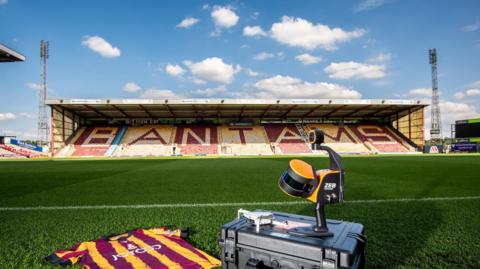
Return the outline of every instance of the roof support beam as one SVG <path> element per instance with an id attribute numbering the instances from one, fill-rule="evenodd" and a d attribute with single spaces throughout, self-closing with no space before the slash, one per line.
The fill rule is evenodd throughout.
<path id="1" fill-rule="evenodd" d="M 327 117 L 337 112 L 346 107 L 346 105 L 343 105 L 333 110 L 328 113 L 321 116 L 322 117 Z"/>
<path id="2" fill-rule="evenodd" d="M 173 118 L 177 118 L 177 117 L 173 112 L 171 108 L 168 104 L 165 104 L 165 106 L 170 114 Z"/>
<path id="3" fill-rule="evenodd" d="M 220 119 L 221 117 L 221 112 L 220 107 L 222 106 L 218 105 L 217 104 L 215 111 L 216 109 L 217 119 Z"/>
<path id="4" fill-rule="evenodd" d="M 260 119 L 263 119 L 264 117 L 271 107 L 271 105 L 268 105 L 260 117 Z"/>
<path id="5" fill-rule="evenodd" d="M 285 119 L 285 118 L 293 109 L 297 107 L 297 105 L 294 105 L 290 107 L 286 112 L 281 115 L 281 118 L 284 119 Z"/>
<path id="6" fill-rule="evenodd" d="M 246 105 L 242 106 L 242 107 L 240 111 L 240 113 L 238 118 L 239 122 L 243 117 L 244 112 L 246 107 Z"/>
<path id="7" fill-rule="evenodd" d="M 131 118 L 130 115 L 129 115 L 123 110 L 117 106 L 112 104 L 111 106 L 114 108 L 126 117 L 129 118 Z"/>
<path id="8" fill-rule="evenodd" d="M 344 115 L 341 117 L 345 117 L 343 118 L 351 116 L 367 108 L 371 107 L 371 105 L 368 105 L 364 106 L 351 112 Z"/>
<path id="9" fill-rule="evenodd" d="M 54 109 L 56 109 L 57 106 L 71 113 L 72 113 L 73 116 L 78 116 L 76 117 L 82 118 L 79 114 L 72 110 L 65 107 L 66 106 L 60 105 L 53 105 L 55 106 L 50 106 Z M 59 111 L 58 109 L 57 111 Z"/>
<path id="10" fill-rule="evenodd" d="M 139 104 L 139 107 L 151 118 L 157 118 L 152 115 L 154 114 L 151 114 L 149 110 L 146 109 L 143 105 Z"/>
<path id="11" fill-rule="evenodd" d="M 84 107 L 90 110 L 103 117 L 108 119 L 110 118 L 112 117 L 110 117 L 105 114 L 101 112 L 97 109 L 93 107 L 88 105 L 84 105 Z"/>
<path id="12" fill-rule="evenodd" d="M 315 111 L 324 106 L 325 105 L 318 105 L 316 106 L 309 111 L 303 115 L 302 114 L 301 118 L 305 118 L 305 117 L 309 116 L 315 112 Z"/>
<path id="13" fill-rule="evenodd" d="M 195 116 L 195 118 L 198 118 L 198 112 L 195 106 L 196 105 L 192 105 L 192 108 L 194 112 Z"/>
<path id="14" fill-rule="evenodd" d="M 371 117 L 374 116 L 380 112 L 390 108 L 394 106 L 392 105 L 388 105 L 390 106 L 383 107 L 372 112 L 368 114 L 363 116 L 365 118 Z"/>
<path id="15" fill-rule="evenodd" d="M 396 111 L 395 113 L 400 114 L 406 111 L 408 111 L 408 113 L 411 113 L 412 112 L 412 108 L 415 106 L 410 106 L 406 108 L 401 110 Z"/>

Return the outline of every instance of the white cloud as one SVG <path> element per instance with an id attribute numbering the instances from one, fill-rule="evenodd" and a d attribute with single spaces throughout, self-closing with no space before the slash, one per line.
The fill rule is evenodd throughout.
<path id="1" fill-rule="evenodd" d="M 458 100 L 462 100 L 463 99 L 467 96 L 471 97 L 480 96 L 480 89 L 476 88 L 470 88 L 472 89 L 468 89 L 464 92 L 457 92 L 454 94 L 454 98 Z"/>
<path id="2" fill-rule="evenodd" d="M 337 79 L 372 79 L 381 78 L 385 77 L 385 66 L 381 65 L 368 64 L 349 61 L 351 62 L 337 62 L 339 63 L 332 62 L 323 70 L 328 74 L 330 78 Z"/>
<path id="3" fill-rule="evenodd" d="M 194 25 L 198 23 L 200 20 L 196 18 L 190 17 L 188 17 L 181 21 L 176 27 L 181 28 L 189 28 Z"/>
<path id="4" fill-rule="evenodd" d="M 36 90 L 41 90 L 41 88 L 42 88 L 40 84 L 32 83 L 34 82 L 29 82 L 25 84 L 29 89 Z"/>
<path id="5" fill-rule="evenodd" d="M 37 134 L 36 130 L 35 130 L 29 129 L 31 130 L 25 130 L 21 131 L 17 130 L 2 130 L 0 131 L 3 135 L 14 136 L 22 140 L 36 140 L 37 138 Z"/>
<path id="6" fill-rule="evenodd" d="M 252 70 L 248 68 L 247 67 L 246 71 L 249 76 L 254 77 L 258 76 L 259 74 L 259 73 Z"/>
<path id="7" fill-rule="evenodd" d="M 137 92 L 141 90 L 141 87 L 135 83 L 133 82 L 129 82 L 125 84 L 123 88 L 124 91 L 133 93 Z"/>
<path id="8" fill-rule="evenodd" d="M 231 7 L 223 6 L 215 6 L 211 14 L 211 16 L 217 28 L 228 28 L 232 27 L 236 25 L 239 19 L 239 16 L 235 13 Z"/>
<path id="9" fill-rule="evenodd" d="M 390 80 L 386 79 L 384 80 L 377 80 L 372 82 L 372 85 L 379 87 L 383 87 L 388 85 L 392 83 Z"/>
<path id="10" fill-rule="evenodd" d="M 108 42 L 106 40 L 99 36 L 85 36 L 82 42 L 82 45 L 87 47 L 91 49 L 93 51 L 101 55 L 102 57 L 109 58 L 119 57 L 121 54 L 120 50 L 116 47 L 114 47 Z"/>
<path id="11" fill-rule="evenodd" d="M 379 54 L 373 57 L 368 59 L 369 62 L 381 63 L 385 63 L 390 61 L 392 56 L 390 53 L 379 53 Z"/>
<path id="12" fill-rule="evenodd" d="M 196 78 L 192 78 L 192 82 L 195 84 L 200 85 L 206 84 L 206 81 Z"/>
<path id="13" fill-rule="evenodd" d="M 465 98 L 465 94 L 462 92 L 457 92 L 453 95 L 453 99 L 454 98 L 458 100 L 463 100 L 461 99 Z"/>
<path id="14" fill-rule="evenodd" d="M 182 76 L 185 72 L 185 71 L 180 65 L 176 65 L 168 64 L 165 69 L 168 74 L 172 76 L 179 77 L 177 76 Z"/>
<path id="15" fill-rule="evenodd" d="M 473 88 L 475 89 L 469 89 L 465 91 L 466 95 L 471 96 L 479 96 L 480 94 L 480 89 Z"/>
<path id="16" fill-rule="evenodd" d="M 361 98 L 361 94 L 357 91 L 348 88 L 341 85 L 323 82 L 315 82 L 313 83 L 302 80 L 298 78 L 287 76 L 276 75 L 276 76 L 261 80 L 257 82 L 253 85 L 258 91 L 253 94 L 259 98 Z"/>
<path id="17" fill-rule="evenodd" d="M 245 26 L 243 30 L 243 35 L 246 36 L 250 37 L 257 36 L 265 36 L 268 34 L 259 26 Z"/>
<path id="18" fill-rule="evenodd" d="M 480 88 L 480 80 L 478 81 L 476 81 L 467 85 L 468 87 L 473 88 Z"/>
<path id="19" fill-rule="evenodd" d="M 261 52 L 257 54 L 254 57 L 255 60 L 261 61 L 275 57 L 275 54 L 274 53 L 262 52 Z"/>
<path id="20" fill-rule="evenodd" d="M 250 17 L 254 20 L 258 18 L 260 14 L 260 12 L 256 11 L 258 12 L 254 12 Z"/>
<path id="21" fill-rule="evenodd" d="M 196 94 L 201 95 L 206 97 L 210 97 L 223 93 L 227 92 L 226 86 L 222 85 L 215 88 L 211 88 L 201 89 L 196 90 Z"/>
<path id="22" fill-rule="evenodd" d="M 202 10 L 208 10 L 210 8 L 209 4 L 203 4 L 202 6 Z"/>
<path id="23" fill-rule="evenodd" d="M 460 100 L 464 99 L 465 95 L 463 92 L 457 92 L 454 94 L 454 98 L 458 100 Z"/>
<path id="24" fill-rule="evenodd" d="M 12 120 L 16 119 L 16 118 L 15 114 L 7 112 L 8 113 L 0 113 L 0 121 Z"/>
<path id="25" fill-rule="evenodd" d="M 480 29 L 480 20 L 478 17 L 475 22 L 471 24 L 467 25 L 463 27 L 462 26 L 462 31 L 467 32 L 471 32 L 476 31 Z"/>
<path id="26" fill-rule="evenodd" d="M 383 0 L 363 0 L 362 2 L 357 5 L 354 9 L 354 12 L 360 12 L 365 11 L 372 10 L 381 6 L 388 3 L 387 1 Z"/>
<path id="27" fill-rule="evenodd" d="M 204 80 L 216 82 L 223 83 L 227 84 L 232 82 L 235 74 L 239 72 L 242 68 L 238 65 L 234 66 L 223 62 L 223 59 L 216 57 L 207 58 L 200 62 L 184 61 L 184 63 L 190 70 L 193 75 L 197 78 Z"/>
<path id="28" fill-rule="evenodd" d="M 446 118 L 443 126 L 447 126 L 452 123 L 456 120 L 460 120 L 478 117 L 479 115 L 474 106 L 463 103 L 459 103 L 448 101 L 440 101 L 440 107 L 442 118 Z"/>
<path id="29" fill-rule="evenodd" d="M 320 57 L 314 56 L 307 53 L 305 53 L 296 56 L 295 59 L 301 62 L 305 65 L 310 65 L 318 63 L 322 61 L 322 58 Z"/>
<path id="30" fill-rule="evenodd" d="M 180 99 L 184 97 L 181 95 L 179 95 L 170 90 L 166 89 L 162 89 L 150 88 L 142 93 L 140 96 L 141 98 L 158 99 Z"/>
<path id="31" fill-rule="evenodd" d="M 217 37 L 221 36 L 221 32 L 222 33 L 220 29 L 216 28 L 218 29 L 216 29 L 210 33 L 210 36 L 213 37 Z"/>
<path id="32" fill-rule="evenodd" d="M 28 112 L 22 112 L 18 114 L 21 116 L 29 119 L 33 119 L 37 116 L 35 114 Z"/>
<path id="33" fill-rule="evenodd" d="M 432 95 L 432 89 L 430 88 L 417 88 L 415 89 L 409 90 L 407 95 L 409 96 L 420 97 L 431 97 Z"/>
<path id="34" fill-rule="evenodd" d="M 278 42 L 284 44 L 291 46 L 300 47 L 309 50 L 320 48 L 328 50 L 333 50 L 337 49 L 337 44 L 348 41 L 352 39 L 360 37 L 364 35 L 365 31 L 364 29 L 356 29 L 350 32 L 344 30 L 340 28 L 330 28 L 329 26 L 321 24 L 313 24 L 306 19 L 283 16 L 280 22 L 274 23 L 271 28 L 272 38 Z"/>

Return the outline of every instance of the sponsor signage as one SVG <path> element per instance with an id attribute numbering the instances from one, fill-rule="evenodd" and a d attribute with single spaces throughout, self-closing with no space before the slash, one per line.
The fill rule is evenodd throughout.
<path id="1" fill-rule="evenodd" d="M 451 151 L 456 152 L 477 152 L 477 144 L 475 143 L 453 143 L 451 147 Z"/>
<path id="2" fill-rule="evenodd" d="M 434 145 L 430 146 L 426 145 L 424 149 L 424 153 L 429 153 L 433 154 L 438 153 L 443 153 L 443 145 Z"/>
<path id="3" fill-rule="evenodd" d="M 36 151 L 41 152 L 43 152 L 43 148 L 39 146 L 34 145 L 27 143 L 26 142 L 15 139 L 10 139 L 10 144 L 16 145 L 21 147 Z"/>
<path id="4" fill-rule="evenodd" d="M 291 100 L 291 103 L 296 104 L 319 104 L 320 102 L 319 100 L 305 99 L 295 99 Z"/>
<path id="5" fill-rule="evenodd" d="M 401 105 L 408 105 L 415 104 L 415 101 L 411 100 L 384 100 L 384 103 L 387 104 L 391 104 L 396 105 L 394 104 Z"/>
<path id="6" fill-rule="evenodd" d="M 97 99 L 71 99 L 70 102 L 72 104 L 101 104 L 102 102 L 101 100 Z"/>
<path id="7" fill-rule="evenodd" d="M 153 104 L 153 100 L 151 99 L 123 99 L 122 102 L 124 104 Z"/>
<path id="8" fill-rule="evenodd" d="M 209 103 L 209 100 L 203 99 L 184 99 L 180 102 L 188 104 L 204 104 Z"/>
<path id="9" fill-rule="evenodd" d="M 356 104 L 370 104 L 371 102 L 371 100 L 365 99 L 346 99 L 339 102 L 337 103 L 339 103 L 355 105 Z"/>

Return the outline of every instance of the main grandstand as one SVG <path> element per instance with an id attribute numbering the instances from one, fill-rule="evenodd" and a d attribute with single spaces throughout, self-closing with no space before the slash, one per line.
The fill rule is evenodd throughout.
<path id="1" fill-rule="evenodd" d="M 306 143 L 306 134 L 310 129 L 319 128 L 325 131 L 325 143 L 341 153 L 364 154 L 389 153 L 408 153 L 419 152 L 424 144 L 424 109 L 428 104 L 415 100 L 370 100 L 286 99 L 272 100 L 250 99 L 177 99 L 173 100 L 153 99 L 51 99 L 46 102 L 51 108 L 51 154 L 58 157 L 75 156 L 109 156 L 113 157 L 191 155 L 259 155 L 310 154 L 314 153 Z"/>

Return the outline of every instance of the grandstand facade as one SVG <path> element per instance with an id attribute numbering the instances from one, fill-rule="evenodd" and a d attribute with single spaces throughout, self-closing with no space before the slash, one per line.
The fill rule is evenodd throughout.
<path id="1" fill-rule="evenodd" d="M 314 154 L 306 142 L 306 134 L 310 129 L 319 128 L 325 132 L 325 143 L 341 153 L 367 154 L 382 153 L 407 153 L 420 151 L 424 142 L 424 108 L 428 104 L 413 100 L 374 100 L 282 99 L 278 100 L 240 99 L 191 99 L 169 100 L 147 99 L 53 99 L 46 102 L 51 108 L 51 155 L 60 157 L 73 156 L 109 156 L 113 157 L 191 155 L 267 155 L 290 154 Z"/>

